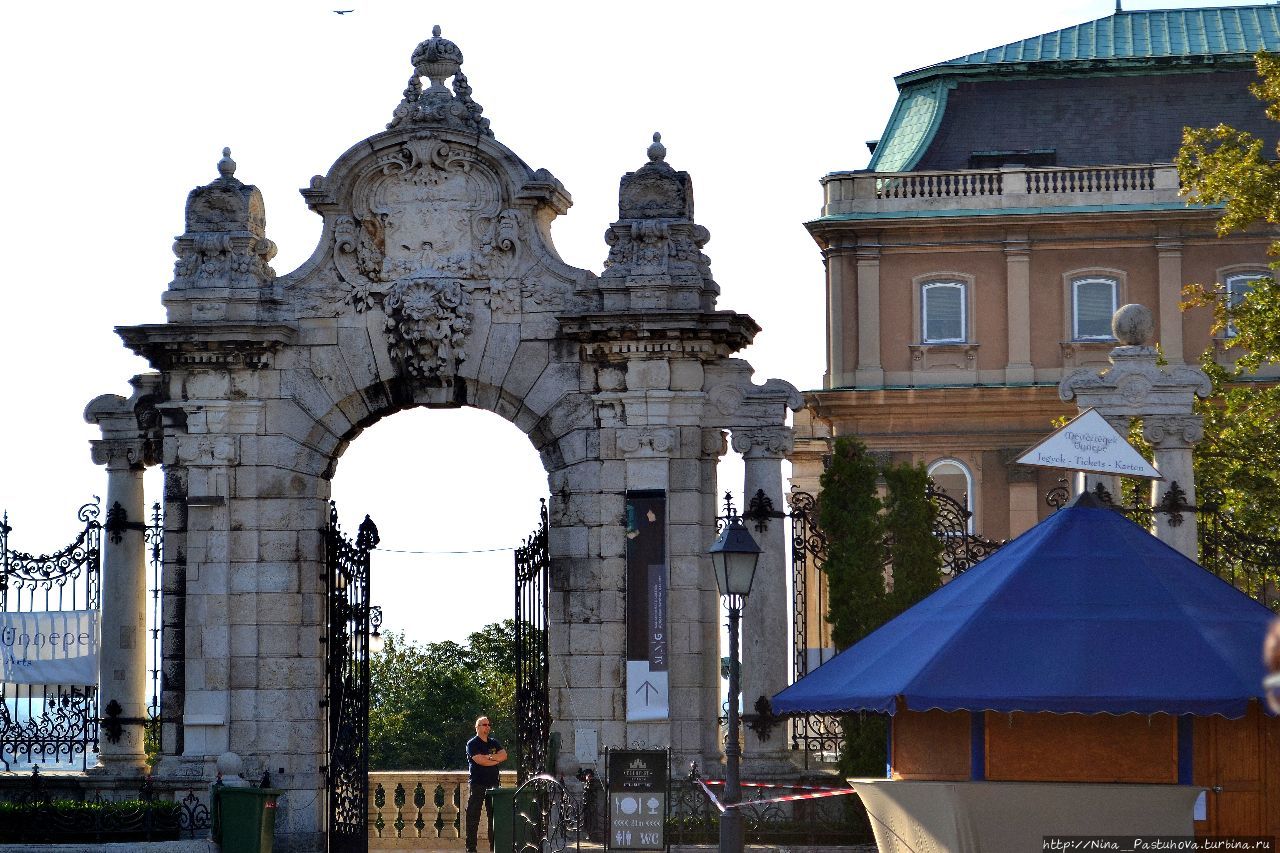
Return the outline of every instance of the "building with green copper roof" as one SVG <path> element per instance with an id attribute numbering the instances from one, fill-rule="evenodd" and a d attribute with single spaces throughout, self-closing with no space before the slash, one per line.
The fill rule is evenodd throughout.
<path id="1" fill-rule="evenodd" d="M 868 168 L 888 172 L 992 166 L 1007 162 L 1058 166 L 1109 163 L 1169 162 L 1178 146 L 1183 125 L 1213 125 L 1220 121 L 1274 137 L 1257 107 L 1237 97 L 1252 77 L 1252 58 L 1259 50 L 1280 51 L 1280 6 L 1128 11 L 948 60 L 897 76 L 899 98 Z"/>

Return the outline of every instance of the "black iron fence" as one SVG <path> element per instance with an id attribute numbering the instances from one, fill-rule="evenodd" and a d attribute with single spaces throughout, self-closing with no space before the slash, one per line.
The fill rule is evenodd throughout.
<path id="1" fill-rule="evenodd" d="M 0 682 L 0 762 L 5 770 L 24 769 L 36 764 L 53 765 L 68 769 L 88 769 L 91 756 L 97 753 L 100 732 L 97 684 L 31 684 Z M 6 512 L 0 520 L 0 615 L 58 611 L 97 611 L 100 606 L 101 559 L 101 529 L 97 497 L 76 512 L 82 529 L 69 545 L 52 554 L 36 555 L 10 548 L 11 526 Z M 22 640 L 15 630 L 5 628 L 10 655 Z"/>
<path id="2" fill-rule="evenodd" d="M 119 780 L 73 774 L 45 775 L 35 765 L 29 775 L 0 778 L 0 844 L 33 844 L 155 841 L 207 837 L 211 826 L 209 792 L 169 787 L 160 791 L 149 777 L 129 788 L 121 788 Z"/>

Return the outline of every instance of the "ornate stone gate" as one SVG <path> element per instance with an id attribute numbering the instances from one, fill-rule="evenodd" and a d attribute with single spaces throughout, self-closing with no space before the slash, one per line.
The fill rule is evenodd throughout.
<path id="1" fill-rule="evenodd" d="M 313 256 L 292 274 L 275 275 L 261 192 L 240 180 L 227 150 L 213 182 L 190 192 L 173 280 L 163 296 L 168 323 L 119 328 L 126 345 L 149 360 L 156 372 L 136 378 L 133 398 L 100 396 L 85 415 L 105 431 L 97 449 L 126 511 L 141 502 L 141 469 L 159 460 L 165 474 L 163 755 L 158 775 L 213 780 L 217 756 L 232 750 L 244 759 L 247 777 L 268 771 L 284 791 L 277 826 L 281 850 L 318 850 L 324 847 L 324 542 L 331 478 L 347 444 L 373 422 L 407 408 L 470 406 L 494 412 L 526 432 L 548 473 L 550 580 L 548 624 L 550 707 L 564 771 L 607 748 L 638 742 L 672 747 L 675 762 L 718 762 L 718 600 L 705 552 L 715 535 L 717 464 L 729 431 L 749 462 L 748 485 L 783 506 L 780 462 L 791 443 L 785 415 L 802 402 L 792 385 L 777 380 L 755 385 L 749 364 L 729 357 L 759 331 L 750 317 L 715 308 L 719 290 L 701 250 L 710 233 L 694 221 L 691 178 L 670 166 L 656 133 L 645 164 L 620 180 L 619 219 L 607 229 L 608 256 L 601 276 L 562 263 L 549 239 L 549 224 L 572 204 L 567 190 L 545 169 L 532 169 L 495 139 L 461 69 L 462 51 L 437 33 L 413 52 L 414 72 L 386 131 L 357 143 L 301 193 L 324 222 Z M 627 722 L 625 504 L 629 492 L 665 495 L 665 552 L 669 602 L 669 713 L 650 722 Z M 769 540 L 745 629 L 745 668 L 757 693 L 780 690 L 787 678 L 785 567 L 780 536 Z M 136 770 L 141 738 L 126 738 L 103 759 L 122 772 Z M 106 573 L 137 560 L 126 530 L 124 544 L 105 552 Z"/>

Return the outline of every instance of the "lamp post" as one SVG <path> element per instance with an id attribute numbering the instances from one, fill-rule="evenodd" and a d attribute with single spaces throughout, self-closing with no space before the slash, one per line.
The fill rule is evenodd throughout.
<path id="1" fill-rule="evenodd" d="M 739 772 L 740 767 L 739 722 L 739 623 L 743 604 L 750 591 L 761 549 L 734 510 L 730 497 L 726 495 L 726 524 L 709 550 L 718 590 L 728 609 L 729 621 L 729 684 L 727 733 L 725 745 L 726 770 L 723 802 L 727 807 L 720 817 L 720 853 L 741 853 L 744 846 L 743 820 L 740 810 L 734 807 L 741 799 Z"/>

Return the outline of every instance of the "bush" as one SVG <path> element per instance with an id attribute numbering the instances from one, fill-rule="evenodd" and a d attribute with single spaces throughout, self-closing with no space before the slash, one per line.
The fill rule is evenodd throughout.
<path id="1" fill-rule="evenodd" d="M 91 802 L 63 801 L 19 803 L 15 802 L 0 802 L 0 843 L 39 843 L 119 842 L 178 839 L 180 823 L 180 805 L 174 802 L 131 800 Z"/>

